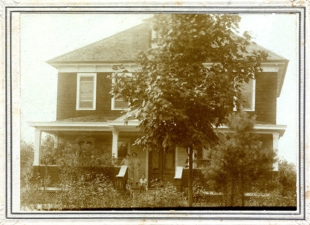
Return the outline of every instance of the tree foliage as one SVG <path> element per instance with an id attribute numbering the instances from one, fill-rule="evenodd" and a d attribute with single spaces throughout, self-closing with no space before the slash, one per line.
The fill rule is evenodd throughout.
<path id="1" fill-rule="evenodd" d="M 29 175 L 31 172 L 31 168 L 33 163 L 34 153 L 34 147 L 30 144 L 24 141 L 21 141 L 20 148 L 20 183 L 21 187 L 25 186 L 27 179 L 29 179 Z"/>
<path id="2" fill-rule="evenodd" d="M 42 145 L 42 155 L 41 164 L 46 165 L 71 166 L 81 167 L 94 166 L 111 166 L 112 160 L 109 147 L 108 145 L 96 144 L 89 144 L 81 141 L 88 137 L 85 135 L 81 135 L 74 138 L 74 140 L 68 141 L 65 143 L 58 143 L 56 146 L 54 137 L 48 134 L 44 139 Z"/>
<path id="3" fill-rule="evenodd" d="M 274 150 L 263 145 L 259 136 L 253 133 L 253 127 L 255 122 L 255 118 L 251 117 L 245 112 L 241 112 L 228 115 L 227 124 L 230 131 L 221 135 L 219 144 L 215 146 L 211 149 L 211 165 L 203 172 L 209 181 L 209 185 L 215 190 L 223 193 L 226 205 L 231 206 L 244 206 L 244 196 L 245 192 L 256 192 L 260 188 L 259 186 L 266 188 L 266 183 L 270 184 L 272 180 L 272 166 L 275 161 L 275 154 Z"/>
<path id="4" fill-rule="evenodd" d="M 296 199 L 296 187 L 297 183 L 296 171 L 296 167 L 293 163 L 289 163 L 285 160 L 282 161 L 280 161 L 279 166 L 279 175 L 278 180 L 281 185 L 281 187 L 280 191 L 283 196 L 295 196 Z"/>
<path id="5" fill-rule="evenodd" d="M 132 116 L 140 121 L 139 129 L 145 134 L 135 142 L 149 150 L 156 149 L 166 149 L 170 146 L 177 146 L 185 148 L 191 156 L 193 147 L 218 141 L 213 127 L 222 124 L 227 114 L 231 112 L 234 106 L 240 107 L 241 84 L 255 78 L 255 73 L 260 71 L 260 62 L 267 57 L 266 52 L 250 52 L 246 49 L 250 43 L 250 37 L 246 32 L 243 37 L 236 35 L 241 16 L 234 14 L 156 14 L 151 20 L 155 35 L 152 48 L 145 52 L 140 52 L 137 59 L 140 69 L 131 76 L 125 76 L 126 68 L 115 65 L 115 82 L 112 93 L 115 97 L 120 97 L 129 102 Z M 190 159 L 190 172 L 192 167 Z"/>

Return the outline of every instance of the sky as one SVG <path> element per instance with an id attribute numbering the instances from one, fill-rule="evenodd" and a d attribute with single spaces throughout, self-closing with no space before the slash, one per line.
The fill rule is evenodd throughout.
<path id="1" fill-rule="evenodd" d="M 142 20 L 151 16 L 146 14 L 56 14 L 46 13 L 44 14 L 21 14 L 20 19 L 20 60 L 21 82 L 21 139 L 29 143 L 34 142 L 34 129 L 29 127 L 26 122 L 35 121 L 56 121 L 57 70 L 45 62 L 48 60 L 68 52 L 92 43 L 139 24 L 143 21 Z M 241 34 L 245 31 L 249 31 L 255 42 L 268 49 L 289 60 L 289 64 L 281 94 L 277 101 L 277 124 L 287 125 L 287 129 L 283 137 L 280 138 L 278 154 L 280 160 L 285 159 L 289 162 L 296 163 L 298 152 L 298 132 L 297 128 L 298 120 L 298 71 L 297 67 L 298 57 L 298 17 L 294 14 L 241 14 L 241 21 L 239 25 Z"/>

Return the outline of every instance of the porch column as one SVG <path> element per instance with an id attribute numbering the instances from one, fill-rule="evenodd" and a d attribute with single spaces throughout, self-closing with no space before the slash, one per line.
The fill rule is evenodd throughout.
<path id="1" fill-rule="evenodd" d="M 112 133 L 113 137 L 112 142 L 112 156 L 114 155 L 115 158 L 118 158 L 118 145 L 119 131 L 118 131 L 113 128 L 112 129 Z"/>
<path id="2" fill-rule="evenodd" d="M 35 132 L 35 136 L 34 151 L 34 160 L 33 164 L 34 166 L 38 166 L 40 165 L 40 161 L 41 145 L 41 133 L 42 133 L 41 129 L 36 128 Z"/>
<path id="3" fill-rule="evenodd" d="M 276 153 L 276 158 L 278 155 L 278 142 L 280 137 L 279 133 L 273 133 L 273 148 Z M 278 159 L 273 165 L 273 171 L 278 171 Z"/>

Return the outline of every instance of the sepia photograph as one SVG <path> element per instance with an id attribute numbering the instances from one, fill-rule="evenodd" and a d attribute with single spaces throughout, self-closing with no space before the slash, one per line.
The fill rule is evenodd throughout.
<path id="1" fill-rule="evenodd" d="M 300 184 L 300 169 L 303 150 L 300 143 L 301 97 L 301 83 L 302 76 L 300 65 L 300 14 L 295 12 L 271 10 L 251 12 L 243 11 L 210 11 L 196 10 L 165 12 L 107 12 L 98 10 L 85 12 L 48 9 L 38 12 L 22 12 L 13 20 L 19 27 L 18 36 L 20 88 L 20 127 L 19 148 L 13 147 L 18 157 L 12 159 L 12 208 L 21 214 L 81 212 L 152 212 L 158 210 L 182 212 L 194 210 L 213 213 L 226 212 L 234 216 L 238 213 L 266 213 L 271 212 L 278 218 L 300 213 L 302 204 Z"/>

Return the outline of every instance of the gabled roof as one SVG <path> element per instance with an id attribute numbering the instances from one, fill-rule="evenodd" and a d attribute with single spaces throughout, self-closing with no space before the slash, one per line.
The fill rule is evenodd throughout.
<path id="1" fill-rule="evenodd" d="M 144 51 L 150 48 L 152 35 L 150 22 L 147 20 L 141 24 L 126 30 L 94 43 L 70 52 L 55 58 L 48 61 L 49 64 L 55 67 L 59 70 L 62 69 L 62 72 L 74 72 L 71 70 L 79 70 L 78 66 L 85 65 L 93 65 L 95 64 L 108 65 L 108 69 L 105 71 L 104 68 L 97 68 L 97 70 L 108 72 L 112 71 L 111 63 L 131 63 L 135 62 L 138 51 Z M 253 42 L 251 42 L 247 49 L 249 54 L 253 51 L 264 51 L 268 53 L 267 61 L 262 62 L 262 66 L 272 67 L 273 66 L 277 68 L 273 72 L 277 72 L 277 92 L 279 97 L 280 95 L 288 63 L 288 60 L 281 56 Z M 62 68 L 62 66 L 71 65 L 67 71 Z M 266 70 L 264 71 L 270 72 Z"/>
<path id="2" fill-rule="evenodd" d="M 48 61 L 48 63 L 53 64 L 69 63 L 90 62 L 101 62 L 105 63 L 114 62 L 133 62 L 136 57 L 137 51 L 141 50 L 142 51 L 147 50 L 150 46 L 151 36 L 151 32 L 150 27 L 148 23 L 143 23 L 141 24 L 121 32 L 109 37 L 86 46 L 65 54 L 55 58 Z"/>
<path id="3" fill-rule="evenodd" d="M 151 45 L 151 28 L 150 24 L 146 20 L 146 22 L 116 34 L 109 37 L 86 46 L 78 49 L 57 57 L 48 61 L 48 63 L 52 64 L 75 63 L 100 62 L 104 63 L 115 62 L 132 62 L 135 60 L 137 52 L 140 50 L 143 51 L 147 50 Z M 266 51 L 268 55 L 267 61 L 282 61 L 286 59 L 279 55 L 259 45 L 252 41 L 248 48 L 249 52 L 261 50 L 262 51 Z"/>
<path id="4" fill-rule="evenodd" d="M 288 61 L 288 60 L 281 56 L 273 52 L 268 49 L 263 47 L 252 41 L 248 47 L 248 49 L 247 47 L 248 52 L 259 51 L 264 51 L 268 53 L 268 55 L 267 60 L 270 61 Z"/>

